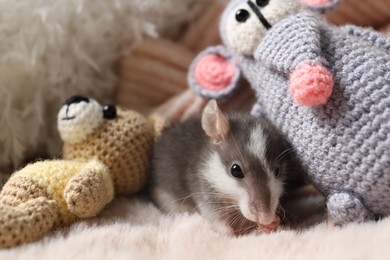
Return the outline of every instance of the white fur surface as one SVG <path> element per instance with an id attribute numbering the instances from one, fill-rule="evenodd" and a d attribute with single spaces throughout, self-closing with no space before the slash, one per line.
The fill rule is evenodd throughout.
<path id="1" fill-rule="evenodd" d="M 150 203 L 142 199 L 123 199 L 115 200 L 98 218 L 81 222 L 73 225 L 64 235 L 62 230 L 35 243 L 8 250 L 0 250 L 0 260 L 45 259 L 70 259 L 74 260 L 95 259 L 187 259 L 276 259 L 387 259 L 390 254 L 390 248 L 387 244 L 390 240 L 390 217 L 377 223 L 354 224 L 341 228 L 332 228 L 323 223 L 301 232 L 285 230 L 270 234 L 253 234 L 237 238 L 224 237 L 214 232 L 212 227 L 199 215 L 186 215 L 164 216 Z"/>
<path id="2" fill-rule="evenodd" d="M 181 24 L 191 19 L 193 15 L 207 0 L 53 0 L 0 0 L 0 167 L 0 171 L 7 169 L 18 167 L 22 161 L 33 155 L 49 153 L 57 156 L 60 149 L 59 137 L 56 128 L 56 115 L 62 103 L 70 96 L 76 94 L 83 94 L 102 100 L 110 99 L 117 81 L 117 76 L 115 66 L 118 58 L 145 35 L 153 36 L 159 33 L 173 35 L 179 31 Z"/>

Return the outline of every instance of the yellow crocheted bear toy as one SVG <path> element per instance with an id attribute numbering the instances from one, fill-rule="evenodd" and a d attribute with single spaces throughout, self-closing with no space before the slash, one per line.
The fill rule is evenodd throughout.
<path id="1" fill-rule="evenodd" d="M 153 141 L 159 134 L 165 126 L 165 121 L 157 117 L 151 117 L 147 118 L 133 111 L 126 111 L 111 105 L 102 106 L 95 100 L 80 96 L 73 96 L 67 100 L 59 112 L 58 117 L 58 129 L 64 142 L 63 153 L 63 160 L 52 160 L 42 161 L 30 164 L 13 174 L 0 192 L 0 248 L 6 248 L 40 239 L 46 233 L 55 227 L 67 225 L 81 218 L 86 218 L 95 216 L 113 199 L 114 195 L 129 195 L 138 191 L 145 185 Z"/>

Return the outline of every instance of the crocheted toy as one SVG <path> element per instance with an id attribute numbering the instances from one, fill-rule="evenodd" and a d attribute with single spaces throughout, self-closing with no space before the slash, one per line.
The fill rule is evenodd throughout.
<path id="1" fill-rule="evenodd" d="M 322 20 L 318 12 L 300 11 L 300 2 L 296 0 L 251 1 L 235 0 L 230 2 L 223 15 L 220 28 L 225 46 L 211 47 L 200 53 L 191 66 L 189 76 L 189 83 L 193 90 L 208 98 L 220 98 L 231 94 L 238 85 L 242 73 L 255 91 L 258 99 L 252 110 L 253 115 L 265 114 L 284 132 L 296 150 L 309 173 L 310 178 L 317 188 L 327 196 L 327 211 L 333 223 L 339 225 L 353 221 L 363 221 L 389 215 L 390 209 L 390 39 L 372 30 L 353 26 L 335 27 Z M 315 4 L 319 11 L 323 11 L 338 3 L 325 0 L 319 1 L 300 1 L 306 5 Z"/>
<path id="2" fill-rule="evenodd" d="M 140 190 L 145 183 L 149 164 L 149 157 L 154 138 L 159 134 L 165 125 L 163 120 L 156 117 L 147 118 L 133 111 L 126 111 L 111 105 L 102 106 L 94 100 L 79 96 L 74 96 L 67 100 L 58 115 L 58 129 L 64 142 L 63 153 L 64 160 L 50 160 L 33 163 L 14 173 L 3 188 L 0 194 L 0 248 L 5 248 L 39 239 L 52 228 L 69 224 L 80 218 L 88 218 L 96 215 L 113 199 L 114 195 L 125 195 L 132 194 Z"/>

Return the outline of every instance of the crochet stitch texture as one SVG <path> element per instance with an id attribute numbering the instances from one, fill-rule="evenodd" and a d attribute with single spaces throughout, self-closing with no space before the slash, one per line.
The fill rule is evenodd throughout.
<path id="1" fill-rule="evenodd" d="M 328 199 L 328 211 L 337 223 L 368 218 L 372 218 L 376 215 L 385 216 L 390 214 L 390 57 L 389 44 L 390 40 L 379 34 L 355 27 L 347 27 L 340 31 L 308 13 L 301 13 L 279 23 L 264 38 L 255 54 L 256 63 L 243 57 L 239 57 L 243 72 L 251 83 L 259 97 L 258 104 L 252 113 L 259 116 L 258 106 L 285 133 L 297 151 L 307 169 L 314 184 L 325 194 L 330 195 Z M 287 72 L 303 61 L 311 58 L 318 59 L 329 67 L 334 76 L 335 87 L 328 103 L 324 106 L 312 107 L 297 106 L 287 91 L 288 79 L 284 73 L 275 73 L 274 67 Z M 321 38 L 313 38 L 307 28 L 300 33 L 293 29 L 308 27 L 315 24 Z M 297 42 L 304 39 L 306 48 L 299 48 Z M 322 53 L 309 53 L 308 49 L 319 50 Z M 272 64 L 273 68 L 262 66 L 262 64 Z M 317 43 L 327 47 L 319 49 Z M 365 37 L 356 37 L 364 33 L 368 35 Z"/>
<path id="2" fill-rule="evenodd" d="M 327 210 L 334 223 L 339 225 L 354 221 L 362 221 L 390 215 L 390 55 L 390 39 L 372 30 L 353 26 L 337 27 L 330 25 L 311 12 L 301 12 L 284 19 L 273 25 L 258 45 L 252 56 L 240 55 L 229 47 L 223 22 L 227 15 L 233 15 L 235 6 L 231 5 L 226 9 L 221 25 L 221 31 L 226 46 L 211 47 L 203 52 L 196 58 L 195 63 L 203 56 L 219 54 L 236 66 L 249 82 L 257 95 L 258 100 L 251 113 L 257 115 L 263 113 L 278 127 L 282 130 L 294 147 L 308 172 L 310 179 L 319 190 L 327 196 Z M 334 86 L 331 95 L 324 105 L 308 107 L 298 105 L 289 91 L 290 76 L 304 65 L 321 66 L 328 69 L 333 76 Z M 216 98 L 219 93 L 207 93 L 192 75 L 190 70 L 189 81 L 192 88 L 204 96 Z M 330 81 L 325 74 L 319 77 L 320 81 Z M 230 95 L 233 83 L 237 85 L 237 81 L 229 84 Z M 220 92 L 222 96 L 228 94 Z M 309 74 L 306 78 L 314 76 Z"/>
<path id="3" fill-rule="evenodd" d="M 65 104 L 58 115 L 58 127 L 64 140 L 63 154 L 64 160 L 52 160 L 42 161 L 30 164 L 14 173 L 0 192 L 0 248 L 8 248 L 24 243 L 35 241 L 52 229 L 59 226 L 68 225 L 81 218 L 86 218 L 95 216 L 113 199 L 114 195 L 129 195 L 138 191 L 145 185 L 152 147 L 154 138 L 159 135 L 166 124 L 164 120 L 156 116 L 147 118 L 140 114 L 133 111 L 117 108 L 107 118 L 103 118 L 103 107 L 94 100 L 78 96 Z M 92 127 L 81 140 L 79 132 L 85 132 L 86 127 L 84 118 L 99 120 L 101 123 Z M 78 133 L 72 136 L 73 131 Z"/>

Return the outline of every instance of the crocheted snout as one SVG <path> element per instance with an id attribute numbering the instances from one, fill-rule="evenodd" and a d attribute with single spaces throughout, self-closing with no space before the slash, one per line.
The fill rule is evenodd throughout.
<path id="1" fill-rule="evenodd" d="M 96 129 L 103 123 L 104 115 L 104 108 L 95 100 L 86 97 L 80 96 L 72 96 L 66 101 L 60 110 L 58 114 L 57 120 L 57 124 L 60 135 L 63 141 L 71 143 L 78 143 L 85 139 L 88 134 L 92 133 Z"/>

